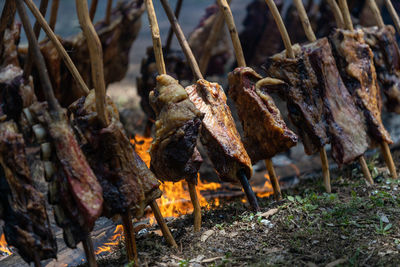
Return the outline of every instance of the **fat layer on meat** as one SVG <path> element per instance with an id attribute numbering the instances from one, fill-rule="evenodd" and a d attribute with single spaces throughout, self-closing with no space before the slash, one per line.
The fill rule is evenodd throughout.
<path id="1" fill-rule="evenodd" d="M 400 113 L 400 51 L 396 40 L 394 27 L 390 25 L 381 28 L 375 27 L 363 28 L 365 40 L 372 50 L 374 55 L 374 63 L 378 80 L 382 90 L 386 97 L 386 101 L 385 104 L 387 109 L 392 112 Z"/>
<path id="2" fill-rule="evenodd" d="M 151 160 L 151 168 L 159 179 L 165 181 L 171 181 L 175 182 L 184 179 L 191 183 L 197 184 L 197 174 L 202 162 L 198 152 L 195 153 L 197 141 L 203 117 L 203 115 L 190 100 L 186 91 L 174 78 L 168 75 L 161 75 L 157 77 L 157 86 L 150 94 L 150 102 L 156 115 L 157 119 L 155 123 L 156 129 L 156 136 L 150 150 Z"/>
<path id="3" fill-rule="evenodd" d="M 222 87 L 216 83 L 211 83 L 203 79 L 199 79 L 195 84 L 185 88 L 189 96 L 189 98 L 200 112 L 205 114 L 202 125 L 201 132 L 201 141 L 205 147 L 217 173 L 222 180 L 235 183 L 239 183 L 238 176 L 239 171 L 244 171 L 249 180 L 252 175 L 252 170 L 251 161 L 245 149 L 235 125 L 231 112 L 226 102 L 227 98 Z"/>
<path id="4" fill-rule="evenodd" d="M 22 134 L 18 133 L 17 126 L 12 120 L 0 123 L 0 204 L 2 210 L 0 215 L 5 223 L 3 227 L 7 243 L 17 248 L 20 255 L 27 263 L 33 262 L 36 255 L 41 260 L 52 258 L 56 258 L 57 248 L 56 242 L 51 230 L 46 208 L 46 203 L 43 194 L 34 188 L 26 155 L 25 144 Z"/>
<path id="5" fill-rule="evenodd" d="M 377 80 L 375 68 L 373 61 L 373 54 L 369 46 L 365 43 L 363 31 L 359 29 L 352 31 L 340 29 L 336 29 L 330 37 L 331 44 L 334 50 L 334 54 L 340 74 L 346 86 L 350 93 L 355 99 L 358 106 L 363 112 L 366 119 L 368 130 L 373 142 L 380 143 L 382 142 L 393 143 L 389 134 L 386 130 L 382 122 L 381 115 L 381 109 L 382 105 L 380 92 Z"/>
<path id="6" fill-rule="evenodd" d="M 93 89 L 89 95 L 78 100 L 69 108 L 72 113 L 74 128 L 79 134 L 79 142 L 86 157 L 98 180 L 102 187 L 103 191 L 104 204 L 103 213 L 106 217 L 111 217 L 117 214 L 123 214 L 129 210 L 133 211 L 134 216 L 138 218 L 142 217 L 146 206 L 161 195 L 159 188 L 159 183 L 153 174 L 149 171 L 144 162 L 139 159 L 124 131 L 122 125 L 119 120 L 117 109 L 109 98 L 107 100 L 107 109 L 111 119 L 111 123 L 106 127 L 102 126 L 95 111 L 95 93 Z"/>
<path id="7" fill-rule="evenodd" d="M 234 100 L 244 131 L 244 144 L 253 164 L 260 160 L 270 158 L 281 152 L 285 151 L 297 144 L 297 137 L 286 125 L 279 110 L 276 106 L 273 99 L 267 92 L 271 90 L 276 91 L 287 89 L 281 89 L 289 86 L 281 80 L 271 78 L 263 79 L 261 88 L 255 85 L 263 78 L 252 69 L 248 67 L 239 67 L 229 74 L 229 89 L 228 94 Z"/>

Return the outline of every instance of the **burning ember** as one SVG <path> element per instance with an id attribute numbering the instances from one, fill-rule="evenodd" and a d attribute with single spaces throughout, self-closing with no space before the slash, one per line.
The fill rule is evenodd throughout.
<path id="1" fill-rule="evenodd" d="M 97 249 L 95 252 L 96 255 L 106 252 L 110 252 L 112 247 L 118 245 L 121 239 L 123 239 L 123 226 L 121 225 L 117 225 L 116 229 L 114 230 L 114 234 L 110 239 L 110 241 L 103 244 L 103 246 L 97 248 Z"/>
<path id="2" fill-rule="evenodd" d="M 11 255 L 12 253 L 8 247 L 6 242 L 4 233 L 3 233 L 0 238 L 0 251 L 4 256 L 4 254 L 7 255 Z"/>

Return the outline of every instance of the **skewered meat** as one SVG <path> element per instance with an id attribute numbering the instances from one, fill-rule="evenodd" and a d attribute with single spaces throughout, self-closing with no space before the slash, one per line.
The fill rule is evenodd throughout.
<path id="1" fill-rule="evenodd" d="M 326 131 L 327 125 L 324 110 L 324 106 L 319 88 L 318 80 L 307 57 L 302 53 L 300 45 L 293 46 L 295 54 L 295 58 L 286 58 L 286 50 L 269 58 L 266 63 L 262 66 L 270 77 L 281 79 L 290 85 L 286 89 L 279 92 L 286 101 L 289 113 L 289 117 L 296 127 L 304 145 L 305 152 L 309 155 L 315 153 L 322 147 L 330 141 Z"/>
<path id="2" fill-rule="evenodd" d="M 141 77 L 137 77 L 137 87 L 138 93 L 141 98 L 140 104 L 143 110 L 147 116 L 153 120 L 155 120 L 156 116 L 150 104 L 149 95 L 152 90 L 156 87 L 156 78 L 158 74 L 154 54 L 153 47 L 149 47 L 147 50 L 147 56 L 142 60 L 141 67 Z M 188 80 L 189 81 L 193 79 L 192 73 L 189 67 L 187 66 L 185 56 L 180 50 L 178 51 L 171 50 L 163 53 L 167 72 L 170 75 L 180 81 Z"/>
<path id="3" fill-rule="evenodd" d="M 400 51 L 396 40 L 394 28 L 390 25 L 388 25 L 382 28 L 375 27 L 363 28 L 364 34 L 365 32 L 364 38 L 366 42 L 372 50 L 374 55 L 374 63 L 379 83 L 386 97 L 386 106 L 389 111 L 393 112 L 400 113 Z"/>
<path id="4" fill-rule="evenodd" d="M 260 160 L 270 158 L 279 153 L 284 151 L 297 144 L 297 137 L 286 125 L 279 110 L 275 105 L 274 101 L 268 94 L 269 90 L 277 91 L 288 86 L 283 81 L 276 79 L 263 80 L 262 88 L 257 88 L 256 83 L 263 78 L 252 69 L 247 67 L 237 68 L 229 74 L 229 95 L 235 102 L 244 131 L 244 144 L 253 164 Z"/>
<path id="5" fill-rule="evenodd" d="M 16 47 L 17 47 L 20 38 L 21 24 L 17 23 L 14 23 L 13 25 L 5 29 L 4 36 L 0 37 L 3 41 L 1 46 L 0 47 L 0 68 L 4 68 L 5 66 L 10 65 L 19 66 L 18 56 Z"/>
<path id="6" fill-rule="evenodd" d="M 352 97 L 351 97 L 340 76 L 332 53 L 331 47 L 327 38 L 322 38 L 317 41 L 303 46 L 304 53 L 309 57 L 312 67 L 319 82 L 319 87 L 324 103 L 324 107 L 328 126 L 328 130 L 332 146 L 332 155 L 336 162 L 340 165 L 349 163 L 353 161 L 364 154 L 368 147 L 368 143 L 366 131 L 365 120 L 361 113 L 357 108 Z"/>
<path id="7" fill-rule="evenodd" d="M 215 21 L 219 9 L 217 5 L 214 4 L 206 8 L 206 13 L 201 19 L 199 23 L 194 30 L 189 36 L 188 41 L 189 44 L 195 57 L 199 60 L 204 52 L 204 45 L 209 37 L 210 33 Z M 207 68 L 206 75 L 221 75 L 225 73 L 224 65 L 227 63 L 231 56 L 230 40 L 226 33 L 225 29 L 221 31 L 220 36 L 216 43 L 212 49 L 211 53 L 211 57 Z"/>
<path id="8" fill-rule="evenodd" d="M 110 125 L 105 128 L 103 128 L 95 110 L 95 92 L 93 91 L 86 97 L 81 98 L 71 105 L 70 109 L 74 118 L 73 122 L 75 130 L 79 132 L 79 142 L 103 190 L 104 205 L 103 214 L 107 217 L 111 217 L 117 214 L 124 214 L 129 210 L 133 210 L 136 217 L 139 218 L 143 215 L 144 209 L 150 201 L 154 200 L 160 196 L 159 183 L 153 174 L 149 171 L 144 162 L 139 159 L 124 132 L 123 127 L 119 120 L 118 111 L 110 99 L 107 99 L 107 109 L 111 119 Z"/>
<path id="9" fill-rule="evenodd" d="M 222 180 L 234 183 L 238 183 L 237 175 L 239 171 L 244 171 L 249 180 L 252 175 L 252 170 L 251 161 L 241 141 L 240 136 L 237 130 L 229 108 L 226 103 L 227 98 L 221 86 L 216 83 L 211 83 L 203 79 L 199 79 L 195 84 L 185 88 L 189 96 L 189 98 L 200 112 L 205 114 L 201 130 L 201 141 L 205 147 L 210 158 L 219 176 Z"/>
<path id="10" fill-rule="evenodd" d="M 351 95 L 355 98 L 356 103 L 363 112 L 366 119 L 368 130 L 373 141 L 380 143 L 380 142 L 393 143 L 381 120 L 381 106 L 382 106 L 380 93 L 376 77 L 376 73 L 373 61 L 373 54 L 369 46 L 365 43 L 363 31 L 359 29 L 354 31 L 336 29 L 331 36 L 331 41 L 339 71 L 344 82 Z"/>
<path id="11" fill-rule="evenodd" d="M 7 243 L 17 248 L 20 255 L 27 263 L 33 262 L 35 257 L 42 260 L 52 258 L 56 258 L 57 248 L 56 242 L 51 230 L 46 210 L 45 198 L 41 193 L 34 188 L 26 156 L 24 139 L 17 129 L 17 125 L 11 121 L 7 121 L 0 124 L 0 162 L 1 166 L 0 181 L 0 202 L 3 209 L 0 215 L 5 222 L 4 231 Z"/>
<path id="12" fill-rule="evenodd" d="M 141 25 L 141 16 L 144 11 L 143 1 L 137 0 L 127 0 L 120 3 L 113 10 L 111 14 L 111 23 L 107 26 L 102 20 L 96 23 L 95 28 L 102 44 L 103 52 L 104 74 L 106 85 L 121 80 L 125 75 L 129 66 L 129 54 L 132 44 L 139 32 Z M 54 91 L 57 98 L 62 106 L 68 106 L 74 101 L 82 96 L 82 92 L 60 57 L 51 41 L 47 40 L 40 44 L 42 53 L 46 61 Z M 90 59 L 86 40 L 81 32 L 80 34 L 66 40 L 60 40 L 89 88 L 93 87 L 91 71 Z M 20 54 L 26 54 L 27 50 L 20 50 Z M 39 81 L 35 88 L 40 89 Z M 40 100 L 43 96 L 37 93 Z M 36 72 L 33 72 L 34 76 Z"/>
<path id="13" fill-rule="evenodd" d="M 67 123 L 66 114 L 61 114 L 62 118 L 54 119 L 47 111 L 47 104 L 37 102 L 30 107 L 30 111 L 39 122 L 46 127 L 53 145 L 56 152 L 51 161 L 55 163 L 56 174 L 49 176 L 50 203 L 55 204 L 54 210 L 57 223 L 64 231 L 64 238 L 68 246 L 74 248 L 78 243 L 84 239 L 86 234 L 91 231 L 97 218 L 101 215 L 103 203 L 102 189 L 77 142 L 71 128 Z"/>
<path id="14" fill-rule="evenodd" d="M 247 7 L 247 14 L 243 24 L 244 28 L 240 35 L 240 40 L 246 40 L 241 42 L 245 58 L 248 65 L 256 67 L 260 66 L 270 56 L 282 50 L 283 44 L 279 31 L 276 27 L 271 27 L 271 25 L 275 25 L 274 19 L 267 6 L 264 0 L 253 0 Z M 283 0 L 277 0 L 275 3 L 278 9 L 281 10 L 283 6 Z"/>
<path id="15" fill-rule="evenodd" d="M 184 88 L 172 77 L 168 75 L 161 75 L 157 77 L 157 86 L 150 94 L 150 102 L 157 116 L 156 127 L 156 137 L 153 143 L 150 151 L 151 159 L 151 168 L 155 173 L 158 178 L 164 181 L 171 181 L 176 182 L 182 179 L 186 179 L 190 183 L 196 184 L 198 171 L 202 162 L 201 157 L 196 149 L 197 138 L 199 134 L 202 121 L 203 115 L 194 105 L 189 99 L 188 95 Z"/>

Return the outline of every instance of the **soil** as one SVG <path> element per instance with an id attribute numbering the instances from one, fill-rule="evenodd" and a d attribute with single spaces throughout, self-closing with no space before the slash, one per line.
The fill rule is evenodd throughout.
<path id="1" fill-rule="evenodd" d="M 331 172 L 333 193 L 324 193 L 321 173 L 315 173 L 302 178 L 296 188 L 284 191 L 284 200 L 277 202 L 270 198 L 260 199 L 261 213 L 250 212 L 248 204 L 239 199 L 225 203 L 220 207 L 203 211 L 201 232 L 194 233 L 192 223 L 193 219 L 190 214 L 167 222 L 178 244 L 179 249 L 170 249 L 156 227 L 143 230 L 139 233 L 137 240 L 140 266 L 273 266 L 277 265 L 292 266 L 398 266 L 400 262 L 400 226 L 399 222 L 400 212 L 399 186 L 400 180 L 391 179 L 381 159 L 376 155 L 366 159 L 376 185 L 368 186 L 363 178 L 361 171 L 356 164 Z M 127 262 L 122 243 L 109 256 L 99 259 L 99 266 L 134 266 Z M 400 151 L 393 151 L 395 163 L 400 157 Z"/>

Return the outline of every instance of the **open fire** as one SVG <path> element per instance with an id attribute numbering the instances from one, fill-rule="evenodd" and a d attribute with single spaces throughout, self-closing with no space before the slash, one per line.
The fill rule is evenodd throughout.
<path id="1" fill-rule="evenodd" d="M 4 233 L 3 233 L 0 238 L 0 252 L 1 256 L 6 255 L 7 255 L 7 256 L 12 254 L 11 250 L 8 248 Z"/>

